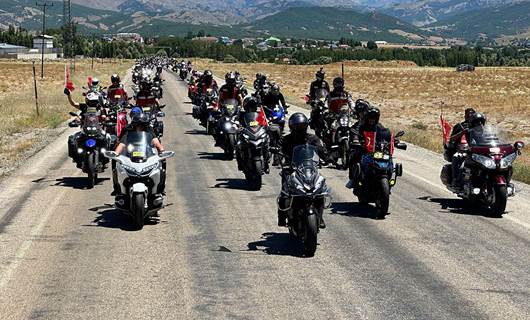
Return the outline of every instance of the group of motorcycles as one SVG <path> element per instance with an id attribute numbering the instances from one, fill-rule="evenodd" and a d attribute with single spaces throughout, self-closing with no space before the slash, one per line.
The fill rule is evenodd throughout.
<path id="1" fill-rule="evenodd" d="M 69 113 L 77 118 L 70 122 L 70 127 L 81 127 L 80 131 L 69 138 L 69 155 L 79 168 L 88 176 L 87 187 L 92 189 L 97 182 L 98 175 L 104 171 L 112 163 L 114 191 L 119 190 L 115 203 L 115 207 L 130 215 L 136 227 L 141 229 L 146 219 L 156 215 L 163 206 L 163 198 L 161 192 L 164 188 L 165 160 L 173 156 L 175 152 L 169 151 L 158 153 L 153 147 L 147 132 L 124 131 L 130 123 L 129 110 L 138 106 L 147 117 L 149 126 L 157 139 L 161 139 L 163 135 L 163 123 L 161 119 L 166 115 L 161 110 L 164 106 L 154 102 L 162 96 L 162 66 L 151 58 L 138 61 L 132 70 L 134 97 L 128 97 L 125 88 L 121 85 L 113 90 L 107 90 L 99 86 L 99 81 L 90 78 L 83 94 L 88 102 L 93 100 L 98 102 L 90 105 L 79 114 Z M 124 142 L 127 146 L 120 155 L 114 152 L 122 136 L 126 136 Z M 135 104 L 129 103 L 134 99 Z M 108 93 L 114 95 L 109 98 Z"/>

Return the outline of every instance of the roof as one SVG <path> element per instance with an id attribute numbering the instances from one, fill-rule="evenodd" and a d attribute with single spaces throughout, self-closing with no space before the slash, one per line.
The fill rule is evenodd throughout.
<path id="1" fill-rule="evenodd" d="M 44 35 L 37 35 L 39 36 L 35 36 L 34 39 L 44 38 L 43 37 L 46 39 L 52 39 L 55 37 L 47 35 L 42 36 Z"/>
<path id="2" fill-rule="evenodd" d="M 0 43 L 0 49 L 23 49 L 27 47 L 15 45 L 4 43 Z"/>
<path id="3" fill-rule="evenodd" d="M 281 40 L 279 38 L 273 37 L 272 36 L 270 37 L 264 41 L 266 41 L 269 42 L 267 41 L 281 42 Z"/>

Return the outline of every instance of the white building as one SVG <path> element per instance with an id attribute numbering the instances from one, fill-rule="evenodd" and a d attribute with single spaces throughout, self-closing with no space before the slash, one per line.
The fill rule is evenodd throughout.
<path id="1" fill-rule="evenodd" d="M 33 48 L 36 49 L 41 49 L 44 41 L 44 48 L 47 49 L 52 49 L 54 48 L 53 43 L 53 38 L 52 36 L 44 35 L 45 36 L 40 35 L 33 38 Z"/>

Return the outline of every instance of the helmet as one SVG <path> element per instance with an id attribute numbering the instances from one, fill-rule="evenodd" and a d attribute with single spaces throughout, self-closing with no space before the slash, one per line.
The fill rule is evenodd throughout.
<path id="1" fill-rule="evenodd" d="M 371 125 L 377 125 L 379 122 L 380 116 L 380 112 L 379 108 L 375 107 L 370 107 L 367 112 L 366 115 L 366 119 L 368 124 Z"/>
<path id="2" fill-rule="evenodd" d="M 139 107 L 135 107 L 131 109 L 130 116 L 131 120 L 131 124 L 136 125 L 142 125 L 147 123 L 148 121 L 148 115 L 144 113 L 142 109 Z"/>
<path id="3" fill-rule="evenodd" d="M 358 99 L 355 103 L 354 110 L 355 108 L 355 111 L 359 117 L 363 117 L 366 113 L 370 107 L 370 103 L 362 99 Z"/>
<path id="4" fill-rule="evenodd" d="M 280 93 L 280 89 L 279 85 L 275 84 L 273 84 L 270 89 L 270 91 L 274 96 L 278 96 Z"/>
<path id="5" fill-rule="evenodd" d="M 333 87 L 336 89 L 343 89 L 344 85 L 344 79 L 340 77 L 336 77 L 333 81 Z"/>
<path id="6" fill-rule="evenodd" d="M 262 73 L 256 73 L 256 79 L 258 79 L 262 78 Z"/>
<path id="7" fill-rule="evenodd" d="M 288 125 L 289 124 L 290 131 L 296 134 L 303 134 L 307 133 L 307 130 L 309 125 L 309 121 L 305 114 L 297 112 L 292 115 L 289 119 Z"/>
<path id="8" fill-rule="evenodd" d="M 320 81 L 324 80 L 325 76 L 325 71 L 324 73 L 323 68 L 320 68 L 320 70 L 316 72 L 315 77 L 316 75 L 317 80 L 322 80 Z"/>
<path id="9" fill-rule="evenodd" d="M 487 121 L 486 117 L 483 113 L 479 112 L 474 112 L 470 117 L 470 121 L 471 127 L 482 126 L 480 125 L 485 125 L 486 121 Z"/>
<path id="10" fill-rule="evenodd" d="M 98 106 L 100 103 L 100 95 L 95 92 L 89 92 L 85 97 L 85 103 L 90 107 L 98 107 Z"/>
<path id="11" fill-rule="evenodd" d="M 234 73 L 232 72 L 230 72 L 225 75 L 225 80 L 227 84 L 231 85 L 235 85 L 236 81 L 236 77 Z"/>
<path id="12" fill-rule="evenodd" d="M 206 79 L 211 79 L 213 78 L 213 74 L 211 70 L 205 70 L 203 74 L 203 77 Z"/>
<path id="13" fill-rule="evenodd" d="M 119 84 L 121 82 L 120 78 L 118 74 L 113 74 L 111 77 L 111 83 L 114 84 Z"/>
<path id="14" fill-rule="evenodd" d="M 246 113 L 247 112 L 257 112 L 258 109 L 260 105 L 260 101 L 257 97 L 253 96 L 249 96 L 244 100 L 243 107 Z"/>
<path id="15" fill-rule="evenodd" d="M 465 111 L 465 121 L 469 123 L 470 123 L 471 118 L 474 113 L 476 113 L 476 111 L 472 108 L 467 108 Z"/>
<path id="16" fill-rule="evenodd" d="M 95 87 L 99 86 L 100 82 L 98 78 L 92 78 L 91 82 L 91 86 L 94 87 Z"/>

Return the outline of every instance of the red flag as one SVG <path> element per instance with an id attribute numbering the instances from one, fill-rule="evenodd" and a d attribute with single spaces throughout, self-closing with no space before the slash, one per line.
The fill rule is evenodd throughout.
<path id="1" fill-rule="evenodd" d="M 65 65 L 65 88 L 66 88 L 71 92 L 73 92 L 75 90 L 75 86 L 74 86 L 73 82 L 70 77 L 70 72 L 69 68 Z"/>
<path id="2" fill-rule="evenodd" d="M 450 139 L 450 135 L 451 133 L 452 127 L 448 122 L 443 116 L 444 115 L 440 114 L 440 124 L 442 128 L 443 138 L 444 144 L 446 144 L 447 145 Z"/>
<path id="3" fill-rule="evenodd" d="M 90 88 L 92 85 L 92 77 L 90 76 L 88 76 L 87 81 L 88 88 Z"/>
<path id="4" fill-rule="evenodd" d="M 260 109 L 258 117 L 257 116 L 256 121 L 262 126 L 267 127 L 268 125 L 268 124 L 265 113 L 264 112 L 263 108 L 260 107 Z"/>

